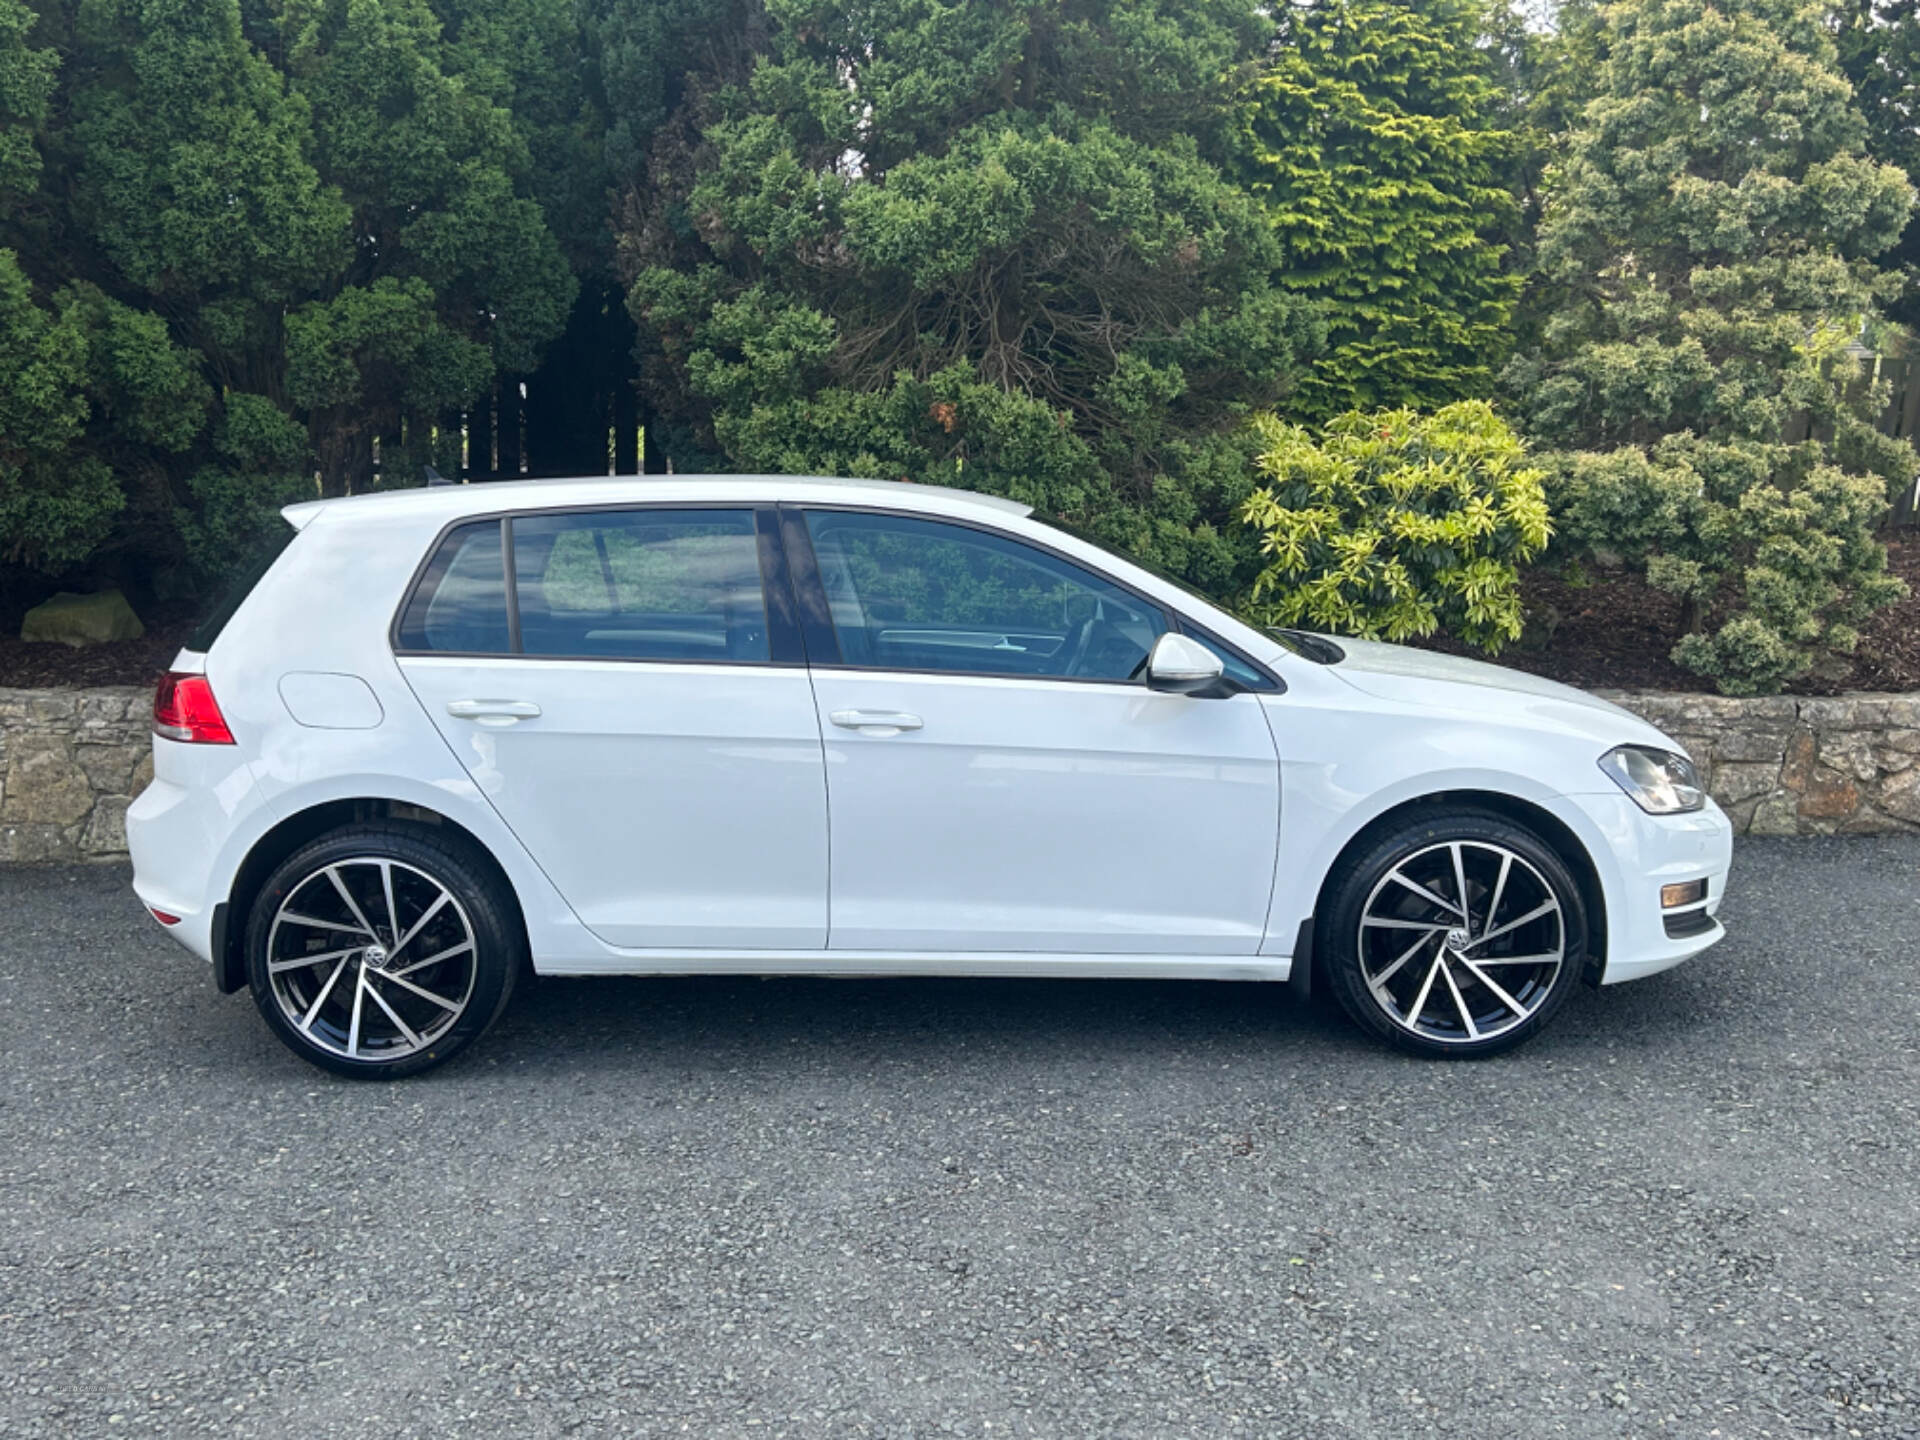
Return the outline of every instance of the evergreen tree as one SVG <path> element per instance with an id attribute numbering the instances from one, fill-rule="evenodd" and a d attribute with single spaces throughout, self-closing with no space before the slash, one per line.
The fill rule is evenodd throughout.
<path id="1" fill-rule="evenodd" d="M 7 373 L 45 422 L 0 437 L 0 557 L 54 573 L 84 561 L 139 589 L 200 582 L 242 560 L 249 542 L 287 499 L 313 494 L 316 467 L 331 494 L 368 484 L 373 437 L 405 427 L 417 460 L 437 430 L 457 448 L 443 413 L 478 396 L 500 375 L 527 372 L 565 323 L 576 285 L 569 266 L 610 265 L 598 118 L 587 100 L 577 30 L 565 0 L 444 1 L 444 13 L 414 0 L 108 0 L 40 0 L 30 49 L 18 0 L 0 0 L 0 163 L 11 186 L 32 183 L 23 134 L 35 125 L 47 168 L 39 186 L 0 207 Z M 50 107 L 45 92 L 53 53 L 67 57 Z M 390 455 L 396 479 L 412 468 Z"/>
<path id="2" fill-rule="evenodd" d="M 75 487 L 61 484 L 60 466 L 88 413 L 79 387 L 83 378 L 83 341 L 36 303 L 14 250 L 0 247 L 0 561 L 39 561 L 49 553 L 63 555 L 77 540 L 83 554 L 97 526 L 100 506 L 87 492 L 98 484 Z M 28 43 L 36 16 L 15 0 L 0 0 L 0 206 L 15 210 L 34 185 L 41 166 L 34 135 L 45 116 L 58 65 L 54 50 Z"/>
<path id="3" fill-rule="evenodd" d="M 1522 278 L 1502 263 L 1518 211 L 1507 181 L 1520 139 L 1503 125 L 1503 100 L 1484 38 L 1489 16 L 1476 0 L 1317 0 L 1303 7 L 1279 7 L 1284 23 L 1272 65 L 1256 81 L 1244 114 L 1240 174 L 1265 205 L 1282 247 L 1280 283 L 1324 307 L 1329 345 L 1288 406 L 1290 414 L 1316 421 L 1355 408 L 1439 405 L 1487 392 L 1510 347 L 1510 318 Z"/>
<path id="4" fill-rule="evenodd" d="M 441 20 L 423 0 L 288 0 L 281 22 L 294 91 L 312 107 L 315 165 L 351 208 L 351 259 L 322 294 L 288 317 L 288 395 L 306 413 L 325 488 L 332 494 L 370 482 L 373 437 L 406 428 L 415 461 L 430 457 L 426 441 L 444 411 L 469 404 L 500 374 L 533 370 L 544 346 L 561 332 L 578 286 L 540 205 L 528 194 L 532 152 L 510 109 L 489 96 L 513 94 L 514 70 L 482 34 L 448 43 Z M 469 83 L 456 66 L 478 65 L 477 83 Z"/>
<path id="5" fill-rule="evenodd" d="M 1911 0 L 1850 0 L 1839 7 L 1840 24 L 1837 39 L 1842 68 L 1855 89 L 1856 101 L 1868 126 L 1868 151 L 1877 159 L 1901 168 L 1912 183 L 1920 184 L 1920 11 Z M 1902 271 L 1903 291 L 1886 306 L 1890 318 L 1910 327 L 1920 325 L 1920 224 L 1910 220 L 1898 243 L 1882 260 Z"/>
<path id="6" fill-rule="evenodd" d="M 99 544 L 125 500 L 111 473 L 96 460 L 73 453 L 89 413 L 84 391 L 87 342 L 74 325 L 36 303 L 13 251 L 0 248 L 0 562 L 58 570 L 83 558 Z"/>
<path id="7" fill-rule="evenodd" d="M 41 166 L 33 135 L 44 117 L 53 92 L 58 60 L 53 49 L 31 45 L 28 38 L 37 17 L 19 0 L 0 0 L 0 196 L 18 195 L 32 186 Z"/>
<path id="8" fill-rule="evenodd" d="M 610 266 L 612 255 L 607 170 L 604 155 L 605 115 L 587 86 L 587 44 L 574 0 L 433 0 L 446 36 L 446 68 L 470 90 L 512 115 L 515 128 L 525 139 L 527 159 L 525 184 L 576 274 Z"/>
<path id="9" fill-rule="evenodd" d="M 114 570 L 123 551 L 165 556 L 185 478 L 206 456 L 225 392 L 272 382 L 272 366 L 260 364 L 285 304 L 344 249 L 344 213 L 304 161 L 306 113 L 241 34 L 234 4 L 87 0 L 77 5 L 50 2 L 41 8 L 35 32 L 68 58 L 41 139 L 48 168 L 36 193 L 0 211 L 0 239 L 16 247 L 27 290 L 15 290 L 14 316 L 23 300 L 41 311 L 39 344 L 59 346 L 60 366 L 40 365 L 42 382 L 58 370 L 75 403 L 51 408 L 38 430 L 40 451 L 0 508 L 0 548 L 14 562 L 57 572 L 82 561 Z M 49 449 L 56 416 L 63 439 L 58 452 Z"/>
<path id="10" fill-rule="evenodd" d="M 1234 94 L 1269 30 L 1250 0 L 986 0 L 960 7 L 887 0 L 853 9 L 825 0 L 771 0 L 740 32 L 765 37 L 741 83 L 695 81 L 680 87 L 692 114 L 682 130 L 671 117 L 653 139 L 650 194 L 636 194 L 623 239 L 637 268 L 631 299 L 651 351 L 650 397 L 738 467 L 914 478 L 1006 493 L 1087 523 L 1204 583 L 1226 587 L 1250 576 L 1252 548 L 1231 514 L 1252 486 L 1244 415 L 1282 395 L 1315 335 L 1306 306 L 1271 286 L 1279 252 L 1261 209 L 1220 173 Z M 677 160 L 662 135 L 692 141 Z"/>
<path id="11" fill-rule="evenodd" d="M 1899 592 L 1872 533 L 1893 484 L 1913 477 L 1912 449 L 1874 433 L 1869 422 L 1877 395 L 1850 395 L 1849 345 L 1892 283 L 1872 262 L 1900 234 L 1913 196 L 1903 173 L 1864 157 L 1865 131 L 1818 7 L 1795 0 L 1728 0 L 1709 8 L 1687 0 L 1622 0 L 1606 10 L 1606 60 L 1549 201 L 1540 243 L 1540 268 L 1562 298 L 1538 350 L 1511 365 L 1509 375 L 1533 441 L 1559 448 L 1550 495 L 1563 537 L 1644 564 L 1649 581 L 1684 598 L 1688 618 L 1674 658 L 1736 692 L 1777 687 L 1827 653 L 1851 650 L 1861 618 Z"/>
<path id="12" fill-rule="evenodd" d="M 1521 352 L 1539 345 L 1544 324 L 1559 300 L 1537 266 L 1537 239 L 1546 200 L 1548 174 L 1565 149 L 1567 138 L 1592 94 L 1603 64 L 1605 31 L 1599 0 L 1557 0 L 1543 14 L 1517 5 L 1497 10 L 1493 16 L 1491 56 L 1498 72 L 1499 126 L 1513 133 L 1516 142 L 1504 157 L 1504 182 L 1517 205 L 1499 240 L 1508 246 L 1507 270 L 1524 278 L 1511 323 L 1513 349 Z"/>

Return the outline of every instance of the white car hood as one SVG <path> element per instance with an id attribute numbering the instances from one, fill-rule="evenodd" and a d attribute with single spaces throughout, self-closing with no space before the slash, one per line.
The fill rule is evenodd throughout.
<path id="1" fill-rule="evenodd" d="M 1622 743 L 1657 744 L 1674 750 L 1681 748 L 1647 722 L 1618 706 L 1567 685 L 1488 663 L 1406 647 L 1344 638 L 1336 641 L 1347 657 L 1329 668 L 1347 684 L 1369 696 L 1433 712 L 1469 713 L 1488 724 L 1513 724 L 1591 738 L 1607 748 Z"/>

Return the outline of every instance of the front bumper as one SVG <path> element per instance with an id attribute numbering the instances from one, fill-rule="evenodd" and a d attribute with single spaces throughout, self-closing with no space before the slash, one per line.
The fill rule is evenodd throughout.
<path id="1" fill-rule="evenodd" d="M 1607 854 L 1597 857 L 1607 904 L 1607 957 L 1600 983 L 1611 985 L 1667 970 L 1716 943 L 1726 933 L 1716 917 L 1724 893 L 1732 856 L 1732 825 L 1712 800 L 1698 813 L 1668 816 L 1649 815 L 1623 793 L 1569 796 L 1605 838 Z M 1705 878 L 1708 895 L 1703 903 L 1668 911 L 1660 903 L 1662 886 Z M 1678 934 L 1669 934 L 1668 917 L 1685 917 Z"/>

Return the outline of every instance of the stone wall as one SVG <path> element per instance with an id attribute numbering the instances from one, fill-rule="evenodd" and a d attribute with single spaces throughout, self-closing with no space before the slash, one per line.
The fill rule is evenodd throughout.
<path id="1" fill-rule="evenodd" d="M 125 855 L 124 816 L 131 799 L 148 783 L 152 773 L 150 734 L 152 691 L 148 686 L 64 690 L 0 689 L 0 862 L 115 858 Z"/>
<path id="2" fill-rule="evenodd" d="M 1859 695 L 1812 699 L 1781 697 L 1746 699 L 1664 693 L 1605 692 L 1607 697 L 1650 720 L 1685 745 L 1742 834 L 1886 833 L 1920 831 L 1920 695 Z M 125 854 L 124 814 L 150 776 L 150 689 L 117 687 L 75 690 L 0 689 L 0 862 L 114 858 Z"/>
<path id="3" fill-rule="evenodd" d="M 1910 832 L 1920 829 L 1920 695 L 1858 694 L 1827 698 L 1767 697 L 1747 699 L 1651 692 L 1601 692 L 1609 699 L 1641 715 L 1683 744 L 1701 769 L 1713 795 L 1734 820 L 1738 832 L 1768 835 Z"/>

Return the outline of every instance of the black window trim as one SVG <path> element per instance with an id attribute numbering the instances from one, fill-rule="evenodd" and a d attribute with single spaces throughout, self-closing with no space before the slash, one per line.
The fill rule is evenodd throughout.
<path id="1" fill-rule="evenodd" d="M 514 561 L 515 547 L 512 515 L 502 516 L 499 528 L 502 552 L 503 583 L 508 625 L 508 654 L 515 656 L 523 655 L 522 631 L 518 605 L 517 575 Z"/>
<path id="2" fill-rule="evenodd" d="M 1247 693 L 1284 694 L 1288 686 L 1275 669 L 1250 657 L 1197 620 L 1100 567 L 1044 541 L 964 517 L 895 507 L 792 500 L 701 502 L 683 499 L 519 508 L 461 515 L 446 522 L 427 546 L 400 598 L 389 627 L 389 645 L 396 658 L 593 662 L 644 665 L 706 665 L 758 668 L 814 668 L 1007 680 L 1043 680 L 1074 684 L 1145 688 L 1144 680 L 1112 680 L 1093 677 L 1017 676 L 1001 672 L 854 665 L 843 660 L 804 516 L 809 510 L 889 516 L 951 524 L 1032 548 L 1095 576 L 1161 614 L 1171 632 L 1199 635 L 1271 682 L 1272 689 Z M 769 631 L 770 660 L 670 660 L 647 657 L 527 654 L 522 651 L 511 531 L 514 519 L 558 515 L 689 509 L 752 511 Z M 451 531 L 490 521 L 500 526 L 506 589 L 510 651 L 448 651 L 408 648 L 401 642 L 401 621 Z"/>
<path id="3" fill-rule="evenodd" d="M 954 525 L 1015 544 L 1028 546 L 1076 569 L 1094 575 L 1163 616 L 1168 632 L 1195 635 L 1207 640 L 1271 682 L 1272 688 L 1244 693 L 1277 695 L 1287 690 L 1284 679 L 1269 666 L 1257 662 L 1188 615 L 1078 556 L 1031 537 L 963 517 L 890 507 L 813 501 L 780 501 L 779 505 L 795 587 L 800 591 L 803 622 L 810 657 L 817 651 L 835 658 L 810 660 L 815 668 L 845 670 L 860 673 L 890 673 L 988 679 L 1025 682 L 1038 681 L 1145 689 L 1145 678 L 1116 680 L 1096 677 L 1033 675 L 1012 675 L 1005 672 L 854 664 L 841 657 L 827 598 L 804 518 L 809 511 L 891 516 Z M 816 638 L 816 628 L 825 625 L 825 641 Z"/>
<path id="4" fill-rule="evenodd" d="M 804 507 L 782 503 L 778 507 L 786 557 L 798 601 L 800 621 L 810 665 L 825 668 L 844 668 L 844 663 L 817 559 L 805 521 Z"/>
<path id="5" fill-rule="evenodd" d="M 391 619 L 387 638 L 395 658 L 621 664 L 626 665 L 723 666 L 734 668 L 805 668 L 808 662 L 803 639 L 791 609 L 780 604 L 774 576 L 769 573 L 767 520 L 762 517 L 778 515 L 775 501 L 702 502 L 682 499 L 520 508 L 462 515 L 446 522 L 425 549 Z M 531 654 L 522 651 L 516 574 L 513 559 L 512 528 L 514 519 L 652 510 L 665 511 L 708 510 L 744 511 L 751 515 L 768 626 L 769 660 L 684 660 L 642 656 Z M 492 521 L 501 532 L 510 649 L 506 651 L 460 651 L 411 648 L 402 643 L 401 622 L 449 535 L 456 529 Z"/>

